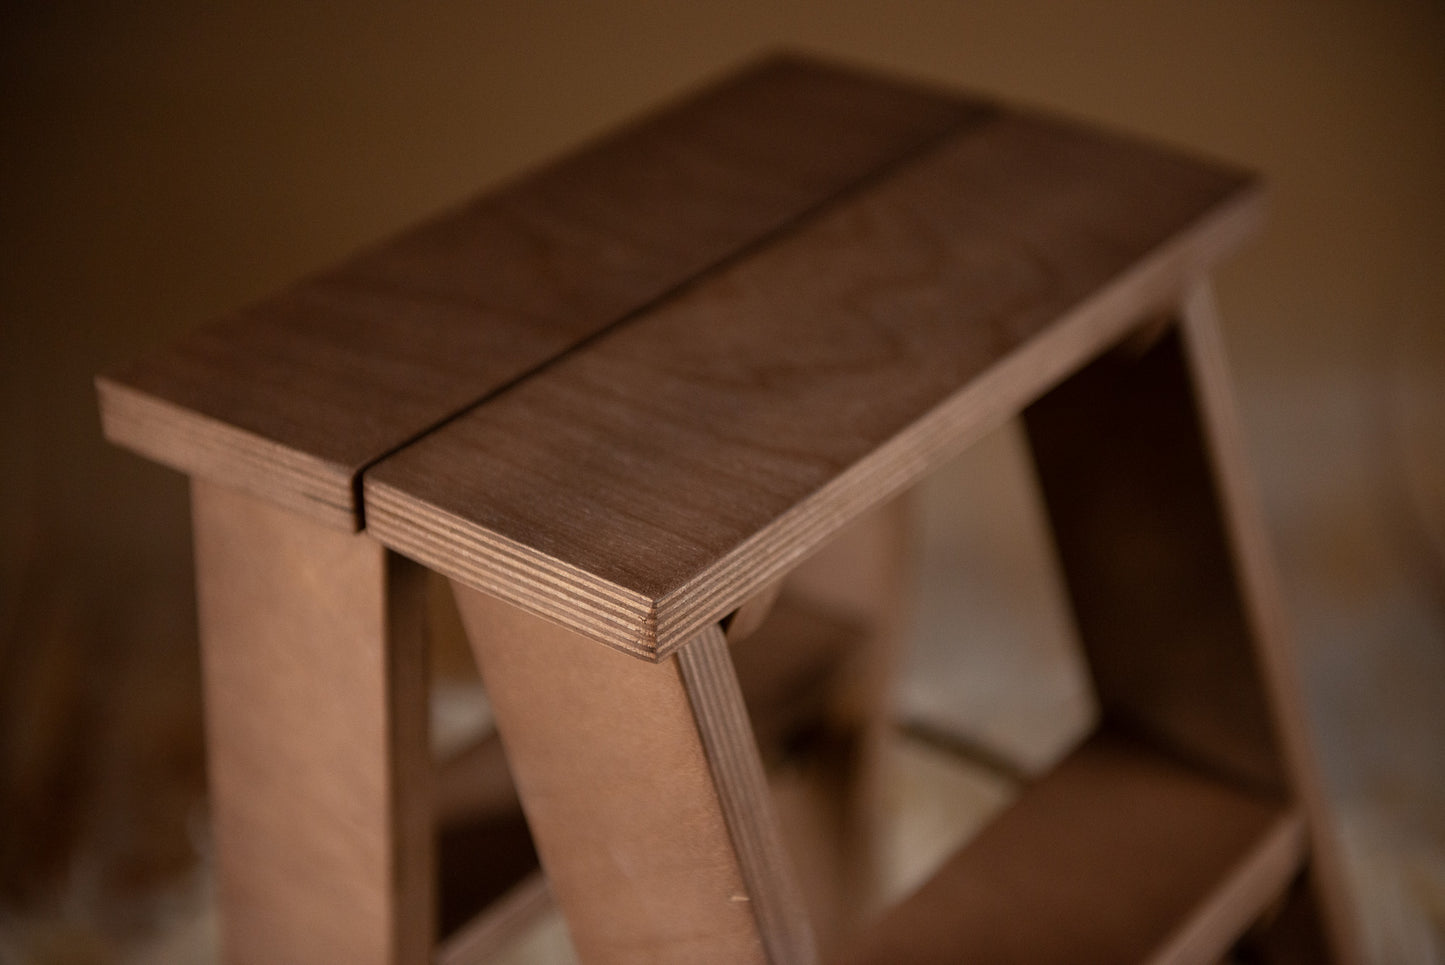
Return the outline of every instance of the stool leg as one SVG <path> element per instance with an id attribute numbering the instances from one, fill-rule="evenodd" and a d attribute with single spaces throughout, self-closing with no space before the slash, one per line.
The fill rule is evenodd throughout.
<path id="1" fill-rule="evenodd" d="M 1191 298 L 1181 325 L 1170 325 L 1153 342 L 1128 343 L 1086 367 L 1029 407 L 1024 416 L 1077 624 L 1106 724 L 1147 737 L 1189 763 L 1271 793 L 1296 797 L 1312 822 L 1314 843 L 1311 871 L 1340 960 L 1355 961 L 1351 921 L 1339 896 L 1342 885 L 1326 825 L 1317 772 L 1309 749 L 1291 650 L 1266 552 L 1262 522 L 1249 497 L 1242 450 L 1228 402 L 1227 385 L 1203 291 Z"/>
<path id="2" fill-rule="evenodd" d="M 789 574 L 785 582 L 787 595 L 856 621 L 865 631 L 861 643 L 841 655 L 841 665 L 831 679 L 825 722 L 831 734 L 844 740 L 808 772 L 824 778 L 837 814 L 831 855 L 806 854 L 798 859 L 810 898 L 832 886 L 834 901 L 828 906 L 813 905 L 813 919 L 825 954 L 848 940 L 881 901 L 883 800 L 885 790 L 887 746 L 894 727 L 892 700 L 903 654 L 911 551 L 911 496 L 904 494 L 853 522 Z"/>
<path id="3" fill-rule="evenodd" d="M 474 590 L 453 585 L 495 715 L 497 725 L 542 862 L 581 960 L 591 963 L 635 962 L 806 963 L 814 960 L 811 936 L 785 861 L 761 766 L 721 630 L 709 627 L 671 658 L 656 664 L 613 650 Z"/>
<path id="4" fill-rule="evenodd" d="M 423 571 L 361 534 L 339 532 L 246 495 L 196 480 L 192 491 L 211 801 L 225 960 L 233 965 L 295 965 L 342 962 L 352 965 L 419 965 L 430 960 L 433 937 L 433 847 L 429 813 L 426 666 L 421 632 Z"/>

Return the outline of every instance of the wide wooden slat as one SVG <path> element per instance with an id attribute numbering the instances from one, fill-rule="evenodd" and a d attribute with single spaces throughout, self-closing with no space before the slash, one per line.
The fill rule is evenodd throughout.
<path id="1" fill-rule="evenodd" d="M 1090 739 L 952 857 L 928 882 L 865 933 L 844 961 L 849 965 L 921 965 L 966 962 L 1089 965 L 1132 963 L 1212 963 L 1218 961 L 1257 916 L 1278 899 L 1300 867 L 1304 848 L 1304 822 L 1294 809 L 1200 774 L 1129 739 L 1105 732 Z"/>
<path id="2" fill-rule="evenodd" d="M 184 471 L 257 493 L 327 522 L 355 528 L 359 515 L 354 482 L 363 467 L 493 392 L 762 240 L 955 128 L 987 113 L 978 105 L 804 61 L 777 57 L 538 172 L 445 214 L 181 341 L 168 350 L 97 380 L 106 437 Z"/>
<path id="3" fill-rule="evenodd" d="M 1004 112 L 964 131 L 791 232 L 380 463 L 364 479 L 369 525 L 379 539 L 453 577 L 640 657 L 657 659 L 773 581 L 847 521 L 885 499 L 998 423 L 1121 334 L 1144 313 L 1161 307 L 1252 227 L 1259 209 L 1256 186 L 1241 174 L 1050 119 Z"/>

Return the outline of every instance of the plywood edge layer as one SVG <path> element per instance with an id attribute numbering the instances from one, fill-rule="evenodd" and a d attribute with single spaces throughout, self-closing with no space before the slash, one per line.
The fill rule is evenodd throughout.
<path id="1" fill-rule="evenodd" d="M 468 586 L 497 596 L 602 643 L 651 660 L 660 660 L 789 570 L 853 518 L 887 500 L 1014 415 L 1058 381 L 1113 344 L 1150 314 L 1174 309 L 1179 295 L 1256 228 L 1263 214 L 1263 187 L 1252 182 L 1069 310 L 1052 325 L 962 387 L 899 434 L 672 591 L 655 599 L 603 580 L 488 529 L 414 499 L 401 490 L 367 477 L 363 485 L 369 531 L 385 544 Z"/>
<path id="2" fill-rule="evenodd" d="M 702 632 L 678 652 L 678 668 L 690 701 L 747 891 L 746 897 L 756 916 L 769 961 L 781 965 L 816 965 L 818 959 L 814 935 L 786 857 L 779 825 L 770 802 L 768 786 L 739 685 L 728 652 L 728 644 L 720 627 L 714 626 Z"/>
<path id="3" fill-rule="evenodd" d="M 422 503 L 386 483 L 366 477 L 363 487 L 369 533 L 388 547 L 474 589 L 496 596 L 529 612 L 635 656 L 656 661 L 654 603 L 647 597 L 603 580 L 523 544 Z"/>
<path id="4" fill-rule="evenodd" d="M 95 378 L 103 436 L 107 441 L 194 477 L 245 491 L 329 526 L 354 532 L 360 526 L 358 506 L 350 468 L 334 464 L 141 391 L 105 374 Z"/>

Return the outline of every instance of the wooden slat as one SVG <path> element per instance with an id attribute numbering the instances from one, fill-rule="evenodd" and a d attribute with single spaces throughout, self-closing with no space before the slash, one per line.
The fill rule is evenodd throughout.
<path id="1" fill-rule="evenodd" d="M 1078 965 L 1134 963 L 1211 963 L 1219 960 L 1255 917 L 1280 896 L 1300 867 L 1304 846 L 1303 822 L 1295 810 L 1195 772 L 1137 743 L 1106 733 L 1091 738 L 960 850 L 928 882 L 868 931 L 844 960 L 849 965 L 979 962 Z"/>
<path id="2" fill-rule="evenodd" d="M 430 960 L 433 933 L 434 856 L 428 795 L 427 674 L 421 627 L 422 570 L 363 536 L 337 531 L 249 496 L 197 480 L 193 500 L 208 762 L 224 961 L 236 965 L 341 961 L 361 965 L 419 965 Z"/>
<path id="3" fill-rule="evenodd" d="M 434 965 L 486 965 L 491 962 L 554 906 L 545 876 L 539 871 L 523 880 L 439 945 L 433 958 Z"/>
<path id="4" fill-rule="evenodd" d="M 494 730 L 490 731 L 434 766 L 432 799 L 434 819 L 442 825 L 481 815 L 501 815 L 517 812 L 520 808 L 500 740 Z"/>
<path id="5" fill-rule="evenodd" d="M 730 266 L 384 461 L 365 475 L 365 500 L 374 535 L 415 559 L 613 646 L 656 660 L 774 580 L 849 519 L 887 498 L 1008 416 L 1120 334 L 1144 312 L 1163 306 L 1254 225 L 1260 201 L 1251 180 L 1239 173 L 1038 116 L 1006 112 L 964 131 L 748 258 Z"/>
<path id="6" fill-rule="evenodd" d="M 354 481 L 363 467 L 498 389 L 772 234 L 952 129 L 986 113 L 976 104 L 799 60 L 777 57 L 511 185 L 473 201 L 191 336 L 165 351 L 98 380 L 104 432 L 113 441 L 181 470 L 258 493 L 326 522 L 348 527 L 359 525 Z"/>
<path id="7" fill-rule="evenodd" d="M 1347 965 L 1364 961 L 1365 945 L 1320 766 L 1308 725 L 1309 714 L 1302 690 L 1295 635 L 1288 616 L 1240 421 L 1235 407 L 1214 298 L 1208 283 L 1202 283 L 1186 293 L 1181 314 L 1181 333 L 1195 383 L 1201 419 L 1212 463 L 1219 478 L 1219 496 L 1241 579 L 1241 595 L 1256 638 L 1258 664 L 1294 795 L 1302 802 L 1311 830 L 1311 872 L 1307 887 L 1296 898 L 1294 906 L 1307 906 L 1291 917 L 1296 944 L 1309 948 L 1303 937 L 1312 925 L 1323 930 L 1315 939 L 1326 941 L 1335 960 Z M 1283 950 L 1270 962 L 1291 960 Z"/>
<path id="8" fill-rule="evenodd" d="M 769 962 L 779 965 L 807 965 L 816 961 L 815 940 L 793 874 L 770 797 L 765 774 L 723 632 L 716 626 L 703 631 L 677 653 L 678 669 L 689 699 L 746 888 L 746 899 L 753 908 Z"/>

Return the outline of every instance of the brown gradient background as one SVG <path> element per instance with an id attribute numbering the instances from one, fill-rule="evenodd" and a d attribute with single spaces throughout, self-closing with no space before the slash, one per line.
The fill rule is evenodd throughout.
<path id="1" fill-rule="evenodd" d="M 99 441 L 91 375 L 533 163 L 779 43 L 1064 111 L 1260 168 L 1274 185 L 1270 228 L 1219 276 L 1228 347 L 1299 634 L 1307 688 L 1378 961 L 1417 962 L 1445 957 L 1445 4 L 1424 2 L 1004 2 L 734 3 L 103 4 L 11 5 L 0 16 L 0 806 L 0 962 L 25 944 L 40 961 L 112 961 L 120 938 L 151 928 L 157 904 L 195 865 L 202 767 L 184 480 Z M 974 497 L 1016 489 L 1007 445 L 952 470 L 924 496 L 933 542 L 953 540 L 979 573 L 1011 573 L 1008 526 L 979 513 Z"/>

